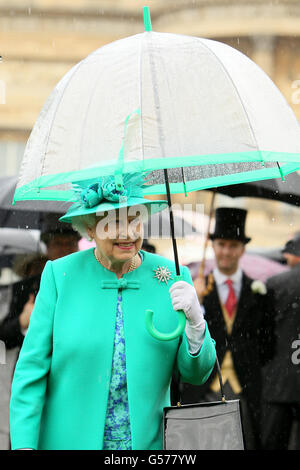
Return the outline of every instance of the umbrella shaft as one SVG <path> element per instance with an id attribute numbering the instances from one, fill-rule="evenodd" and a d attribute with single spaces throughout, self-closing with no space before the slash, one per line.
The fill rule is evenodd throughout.
<path id="1" fill-rule="evenodd" d="M 165 182 L 167 198 L 169 210 L 170 220 L 170 224 L 172 240 L 174 256 L 174 258 L 176 269 L 176 273 L 178 277 L 180 275 L 180 271 L 178 257 L 177 245 L 175 237 L 174 222 L 172 207 L 171 201 L 171 197 L 169 183 L 168 173 L 167 169 L 164 169 Z"/>

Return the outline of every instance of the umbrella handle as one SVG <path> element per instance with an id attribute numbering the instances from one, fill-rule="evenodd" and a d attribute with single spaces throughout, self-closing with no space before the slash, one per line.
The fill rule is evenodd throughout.
<path id="1" fill-rule="evenodd" d="M 169 341 L 175 339 L 181 335 L 184 331 L 186 322 L 186 318 L 185 314 L 183 310 L 178 310 L 177 312 L 179 316 L 178 319 L 178 326 L 173 332 L 169 333 L 162 333 L 158 331 L 155 327 L 153 323 L 153 316 L 154 312 L 147 308 L 145 315 L 145 322 L 146 328 L 149 334 L 155 338 L 161 341 Z M 177 275 L 174 279 L 176 283 L 176 281 L 182 280 L 182 275 Z"/>
<path id="2" fill-rule="evenodd" d="M 175 339 L 180 336 L 183 332 L 185 327 L 186 322 L 186 318 L 184 313 L 182 310 L 178 311 L 179 318 L 178 319 L 178 325 L 176 329 L 172 332 L 170 333 L 162 333 L 157 330 L 154 326 L 153 321 L 153 316 L 154 312 L 152 310 L 148 309 L 145 314 L 146 315 L 145 320 L 146 328 L 149 334 L 155 338 L 161 341 L 169 341 Z"/>

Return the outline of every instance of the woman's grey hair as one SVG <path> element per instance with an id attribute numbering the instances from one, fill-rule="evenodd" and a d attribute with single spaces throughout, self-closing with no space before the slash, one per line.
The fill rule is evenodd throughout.
<path id="1" fill-rule="evenodd" d="M 92 228 L 96 225 L 98 217 L 97 217 L 96 213 L 92 213 L 94 214 L 88 214 L 80 216 L 73 217 L 72 222 L 72 228 L 82 236 L 80 237 L 86 238 L 84 239 L 90 240 L 90 238 L 87 231 L 87 227 Z"/>

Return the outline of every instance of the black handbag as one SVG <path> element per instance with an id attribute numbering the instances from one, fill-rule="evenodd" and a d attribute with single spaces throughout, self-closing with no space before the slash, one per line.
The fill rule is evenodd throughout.
<path id="1" fill-rule="evenodd" d="M 180 401 L 174 406 L 164 408 L 163 413 L 163 450 L 244 450 L 244 442 L 241 417 L 240 404 L 240 400 L 226 400 L 224 390 L 218 358 L 216 364 L 220 385 L 221 397 L 220 401 L 181 405 Z M 176 392 L 180 398 L 179 386 L 175 385 L 177 388 Z"/>

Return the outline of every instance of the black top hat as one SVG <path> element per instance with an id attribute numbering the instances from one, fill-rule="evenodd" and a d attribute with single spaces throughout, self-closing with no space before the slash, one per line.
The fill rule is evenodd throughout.
<path id="1" fill-rule="evenodd" d="M 217 238 L 233 240 L 237 240 L 242 242 L 246 244 L 252 239 L 245 236 L 245 226 L 247 211 L 243 209 L 233 208 L 225 208 L 217 208 L 215 214 L 215 226 L 214 233 L 210 235 L 210 239 L 213 240 Z"/>
<path id="2" fill-rule="evenodd" d="M 287 253 L 292 254 L 296 256 L 300 256 L 300 235 L 299 233 L 295 235 L 294 238 L 288 241 L 287 242 L 282 250 L 282 253 Z"/>
<path id="3" fill-rule="evenodd" d="M 50 213 L 46 213 L 41 223 L 41 237 L 40 237 L 43 242 L 47 244 L 53 236 L 57 235 L 72 236 L 76 237 L 79 241 L 81 237 L 78 232 L 72 229 L 69 224 L 59 221 L 58 218 L 62 215 L 60 214 Z"/>

